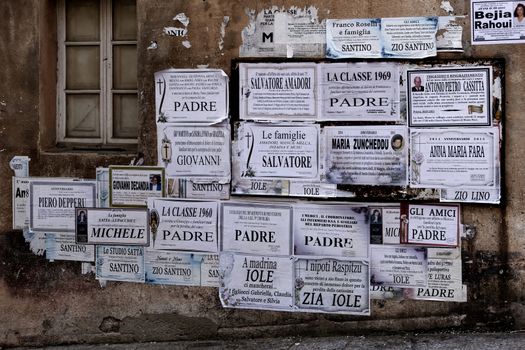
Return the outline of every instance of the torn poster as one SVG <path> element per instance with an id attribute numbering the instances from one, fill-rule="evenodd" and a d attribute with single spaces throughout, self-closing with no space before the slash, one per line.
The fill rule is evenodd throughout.
<path id="1" fill-rule="evenodd" d="M 228 77 L 222 70 L 214 69 L 170 69 L 155 73 L 155 90 L 156 118 L 158 124 L 167 123 L 177 123 L 186 122 L 215 124 L 228 118 Z"/>
<path id="2" fill-rule="evenodd" d="M 32 232 L 26 227 L 23 231 L 23 235 L 26 242 L 29 243 L 29 247 L 31 251 L 34 254 L 38 256 L 42 256 L 45 254 L 46 246 L 46 233 L 42 232 Z"/>
<path id="3" fill-rule="evenodd" d="M 35 180 L 30 182 L 29 198 L 30 224 L 29 224 L 31 231 L 38 232 L 73 232 L 75 228 L 75 208 L 94 207 L 96 202 L 96 181 L 80 181 L 63 179 L 62 181 L 46 180 Z"/>
<path id="4" fill-rule="evenodd" d="M 320 113 L 319 120 L 324 121 L 400 121 L 399 102 L 399 67 L 398 63 L 319 63 L 320 86 L 319 90 L 320 98 Z"/>
<path id="5" fill-rule="evenodd" d="M 287 256 L 292 254 L 292 221 L 291 206 L 286 204 L 280 205 L 272 203 L 240 202 L 222 202 L 220 206 L 221 213 L 220 217 L 221 227 L 221 251 L 235 252 L 251 254 L 282 256 Z"/>
<path id="6" fill-rule="evenodd" d="M 324 22 L 320 22 L 317 15 L 318 11 L 314 6 L 299 8 L 294 6 L 287 9 L 283 7 L 272 6 L 264 9 L 258 12 L 252 9 L 246 9 L 246 14 L 249 19 L 249 23 L 241 32 L 242 40 L 242 44 L 239 49 L 239 57 L 322 57 L 325 50 L 324 30 L 325 30 Z"/>
<path id="7" fill-rule="evenodd" d="M 304 62 L 300 63 L 239 63 L 239 91 L 240 97 L 239 116 L 240 120 L 293 120 L 304 121 L 317 119 L 317 106 L 318 102 L 317 87 L 317 71 L 316 64 L 312 62 Z"/>
<path id="8" fill-rule="evenodd" d="M 125 166 L 109 166 L 109 173 L 110 184 L 109 201 L 111 207 L 146 207 L 147 203 L 147 198 L 158 197 L 164 197 L 165 191 L 165 181 L 164 172 L 164 167 Z"/>
<path id="9" fill-rule="evenodd" d="M 330 256 L 360 258 L 369 259 L 369 241 L 368 208 L 364 206 L 345 204 L 318 205 L 314 204 L 298 203 L 293 205 L 293 218 L 294 254 L 303 255 Z"/>
<path id="10" fill-rule="evenodd" d="M 463 52 L 462 36 L 463 32 L 463 28 L 460 21 L 464 20 L 465 16 L 439 16 L 438 19 L 438 29 L 436 35 L 436 44 L 438 52 Z"/>
<path id="11" fill-rule="evenodd" d="M 76 243 L 81 244 L 127 245 L 134 245 L 145 246 L 149 245 L 149 219 L 147 209 L 115 209 L 93 208 L 76 208 Z"/>
<path id="12" fill-rule="evenodd" d="M 12 177 L 12 229 L 24 229 L 25 227 L 29 227 L 29 219 L 28 206 L 29 200 L 30 178 L 24 177 Z"/>
<path id="13" fill-rule="evenodd" d="M 427 261 L 427 252 L 426 248 L 415 248 L 394 246 L 376 245 L 371 245 L 371 285 L 381 285 L 397 287 L 426 287 L 428 278 Z"/>
<path id="14" fill-rule="evenodd" d="M 322 56 L 324 46 L 326 42 L 325 27 L 325 21 L 319 22 L 317 15 L 317 8 L 311 6 L 302 10 L 296 7 L 292 7 L 289 11 L 274 13 L 274 32 L 276 45 L 286 45 L 286 57 L 291 58 L 295 56 L 303 57 L 307 56 L 309 57 Z M 309 52 L 304 50 L 306 45 L 314 49 Z"/>
<path id="15" fill-rule="evenodd" d="M 104 280 L 145 283 L 144 249 L 144 247 L 109 246 L 102 245 L 97 245 L 95 262 L 96 266 L 96 279 Z"/>
<path id="16" fill-rule="evenodd" d="M 297 311 L 312 312 L 320 312 L 357 315 L 370 315 L 370 284 L 369 263 L 365 260 L 352 260 L 337 258 L 298 258 L 294 261 L 295 283 L 295 305 Z"/>
<path id="17" fill-rule="evenodd" d="M 410 186 L 414 188 L 439 188 L 452 189 L 456 188 L 467 189 L 494 189 L 499 168 L 499 154 L 498 150 L 499 144 L 499 130 L 495 128 L 463 128 L 458 130 L 448 129 L 410 129 L 410 143 L 411 151 L 410 172 Z"/>
<path id="18" fill-rule="evenodd" d="M 29 163 L 31 159 L 29 157 L 25 156 L 15 156 L 10 160 L 9 164 L 10 168 L 15 172 L 14 176 L 17 177 L 28 177 L 29 175 Z"/>
<path id="19" fill-rule="evenodd" d="M 219 265 L 220 281 L 219 296 L 223 307 L 232 308 L 260 309 L 286 311 L 292 311 L 294 303 L 293 272 L 293 261 L 291 257 L 281 257 L 246 255 L 227 253 L 219 253 Z"/>
<path id="20" fill-rule="evenodd" d="M 214 201 L 183 200 L 175 199 L 160 199 L 150 198 L 148 201 L 148 208 L 150 212 L 150 229 L 154 242 L 154 249 L 160 249 L 173 250 L 189 252 L 209 252 L 216 253 L 218 250 L 218 217 L 217 213 L 218 209 L 218 202 Z"/>
<path id="21" fill-rule="evenodd" d="M 214 287 L 220 287 L 219 259 L 219 254 L 208 254 L 202 256 L 201 269 L 201 281 L 200 279 L 201 286 Z"/>
<path id="22" fill-rule="evenodd" d="M 393 126 L 331 126 L 323 128 L 323 135 L 325 143 L 325 159 L 324 166 L 326 181 L 338 184 L 406 186 L 408 176 L 407 169 L 408 157 L 407 130 L 405 126 L 391 125 Z"/>
<path id="23" fill-rule="evenodd" d="M 476 0 L 471 0 L 471 39 L 473 45 L 504 44 L 517 44 L 525 42 L 525 3 L 518 1 L 498 1 Z"/>
<path id="24" fill-rule="evenodd" d="M 488 66 L 475 66 L 471 67 L 460 67 L 433 69 L 407 70 L 407 112 L 409 127 L 437 127 L 460 126 L 491 126 L 491 103 L 492 95 L 491 91 L 492 69 Z"/>
<path id="25" fill-rule="evenodd" d="M 403 299 L 403 293 L 404 289 L 402 288 L 387 286 L 378 286 L 370 285 L 370 300 L 376 300 L 399 299 Z"/>
<path id="26" fill-rule="evenodd" d="M 460 205 L 428 204 L 413 204 L 404 202 L 401 206 L 401 230 L 400 235 L 402 244 L 412 244 L 422 246 L 451 247 L 457 247 L 459 243 Z"/>
<path id="27" fill-rule="evenodd" d="M 466 302 L 466 297 L 462 282 L 462 268 L 461 251 L 459 248 L 455 249 L 443 248 L 428 248 L 428 284 L 427 288 L 422 287 L 405 290 L 405 294 L 411 299 L 426 300 L 445 301 Z"/>

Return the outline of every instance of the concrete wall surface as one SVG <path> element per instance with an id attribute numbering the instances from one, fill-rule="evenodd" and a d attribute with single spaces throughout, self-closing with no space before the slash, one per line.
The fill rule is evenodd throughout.
<path id="1" fill-rule="evenodd" d="M 446 328 L 463 329 L 521 329 L 525 327 L 525 178 L 521 173 L 525 159 L 525 104 L 523 84 L 525 77 L 525 45 L 470 46 L 470 21 L 463 20 L 465 53 L 439 56 L 456 59 L 505 58 L 504 183 L 505 202 L 499 206 L 467 204 L 462 206 L 463 222 L 476 227 L 476 234 L 462 242 L 464 280 L 468 287 L 468 303 L 448 303 L 417 301 L 374 301 L 371 317 L 222 309 L 216 288 L 166 287 L 125 283 L 110 283 L 102 289 L 93 276 L 80 274 L 80 262 L 49 262 L 30 253 L 20 231 L 11 230 L 11 172 L 8 162 L 14 155 L 31 156 L 31 176 L 74 176 L 94 178 L 96 166 L 129 163 L 135 151 L 78 151 L 54 147 L 55 105 L 56 33 L 55 25 L 56 3 L 51 0 L 1 0 L 0 8 L 0 107 L 0 346 L 76 343 L 160 341 L 266 336 L 357 334 L 374 331 L 431 330 Z M 139 32 L 138 37 L 138 76 L 140 129 L 138 150 L 144 152 L 146 164 L 156 164 L 154 72 L 169 68 L 195 68 L 199 65 L 222 69 L 230 75 L 232 60 L 239 57 L 242 29 L 249 24 L 247 9 L 259 11 L 272 6 L 316 6 L 320 18 L 366 18 L 446 15 L 440 0 L 344 1 L 331 0 L 303 2 L 276 0 L 137 0 Z M 176 24 L 172 17 L 183 12 L 189 17 L 188 36 L 184 38 L 166 35 L 162 29 Z M 456 15 L 470 15 L 468 0 L 450 2 Z M 225 16 L 230 16 L 222 37 L 221 28 Z M 157 49 L 147 49 L 153 41 L 157 43 Z M 184 40 L 191 42 L 189 48 L 183 45 Z"/>

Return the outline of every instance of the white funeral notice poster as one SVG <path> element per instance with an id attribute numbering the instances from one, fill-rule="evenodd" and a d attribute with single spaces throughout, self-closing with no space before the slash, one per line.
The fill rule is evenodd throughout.
<path id="1" fill-rule="evenodd" d="M 208 254 L 206 255 L 201 255 L 202 258 L 201 263 L 201 274 L 200 285 L 208 287 L 220 287 L 219 262 L 219 254 Z"/>
<path id="2" fill-rule="evenodd" d="M 164 168 L 160 167 L 121 166 L 109 166 L 110 190 L 109 196 L 111 207 L 146 207 L 147 198 L 156 197 L 163 197 L 165 192 Z"/>
<path id="3" fill-rule="evenodd" d="M 484 189 L 495 188 L 498 170 L 499 144 L 499 132 L 497 128 L 465 128 L 461 129 L 410 129 L 410 145 L 411 149 L 410 172 L 410 186 L 416 188 L 460 188 Z"/>
<path id="4" fill-rule="evenodd" d="M 238 252 L 242 253 L 266 255 L 291 255 L 292 251 L 292 237 L 291 230 L 292 222 L 291 205 L 268 204 L 248 202 L 241 202 L 237 203 L 229 202 L 224 202 L 220 204 L 221 216 L 221 251 Z"/>
<path id="5" fill-rule="evenodd" d="M 294 205 L 293 209 L 294 221 L 293 227 L 294 235 L 294 252 L 296 255 L 333 256 L 339 256 L 368 259 L 369 255 L 369 241 L 368 208 L 363 206 L 343 205 L 319 205 L 313 204 L 299 203 Z"/>
<path id="6" fill-rule="evenodd" d="M 218 252 L 217 216 L 218 204 L 216 201 L 199 201 L 168 199 L 150 199 L 148 202 L 148 207 L 150 211 L 150 222 L 152 233 L 154 238 L 154 249 L 160 249 L 196 252 Z"/>
<path id="7" fill-rule="evenodd" d="M 459 243 L 460 205 L 437 205 L 415 204 L 402 205 L 401 210 L 402 216 L 409 222 L 403 225 L 405 232 L 401 235 L 402 243 L 429 246 L 456 247 Z"/>
<path id="8" fill-rule="evenodd" d="M 307 182 L 297 181 L 291 181 L 290 184 L 289 196 L 306 197 L 336 197 L 338 192 L 336 184 Z"/>
<path id="9" fill-rule="evenodd" d="M 280 179 L 269 179 L 251 178 L 247 177 L 239 178 L 242 174 L 238 171 L 240 163 L 238 158 L 236 158 L 234 170 L 233 174 L 234 176 L 232 180 L 232 193 L 237 194 L 246 195 L 250 194 L 251 195 L 274 196 L 286 196 L 290 195 L 290 180 Z"/>
<path id="10" fill-rule="evenodd" d="M 158 161 L 159 165 L 165 167 L 166 176 L 187 177 L 202 177 L 223 178 L 229 180 L 230 176 L 230 131 L 229 126 L 225 125 L 213 126 L 200 126 L 196 125 L 190 126 L 165 125 L 161 126 L 157 129 Z"/>
<path id="11" fill-rule="evenodd" d="M 13 177 L 12 180 L 12 225 L 13 229 L 23 229 L 29 226 L 29 221 L 28 204 L 29 200 L 30 178 L 17 177 Z"/>
<path id="12" fill-rule="evenodd" d="M 72 232 L 75 228 L 75 208 L 94 207 L 96 202 L 96 181 L 80 181 L 66 180 L 62 182 L 52 181 L 31 181 L 30 186 L 29 196 L 30 203 L 29 207 L 30 211 L 30 230 L 37 232 Z"/>
<path id="13" fill-rule="evenodd" d="M 395 206 L 387 206 L 369 207 L 370 218 L 369 220 L 370 224 L 370 244 L 393 244 L 400 245 L 400 210 L 399 205 Z"/>
<path id="14" fill-rule="evenodd" d="M 81 208 L 76 210 L 76 239 L 77 243 L 90 244 L 96 244 L 137 245 L 147 246 L 149 244 L 148 217 L 148 213 L 147 209 L 123 209 Z"/>
<path id="15" fill-rule="evenodd" d="M 238 163 L 241 178 L 284 178 L 317 179 L 319 175 L 319 126 L 312 124 L 293 125 L 289 124 L 281 125 L 250 123 L 242 123 L 238 130 Z"/>
<path id="16" fill-rule="evenodd" d="M 412 59 L 428 57 L 437 55 L 436 42 L 436 37 L 438 22 L 438 17 L 407 17 L 403 18 L 381 18 L 381 32 L 383 43 L 383 57 L 406 58 Z"/>
<path id="17" fill-rule="evenodd" d="M 223 307 L 292 311 L 294 303 L 293 290 L 293 260 L 289 257 L 260 256 L 228 253 L 220 253 L 219 271 L 221 278 L 221 286 L 218 291 Z"/>
<path id="18" fill-rule="evenodd" d="M 229 181 L 218 181 L 196 178 L 191 179 L 168 177 L 167 182 L 168 186 L 167 197 L 178 198 L 201 199 L 224 199 L 226 200 L 230 198 L 230 186 Z"/>
<path id="19" fill-rule="evenodd" d="M 169 285 L 204 286 L 218 286 L 218 255 L 208 255 L 189 253 L 183 253 L 171 251 L 164 251 L 146 248 L 145 255 L 146 283 L 154 284 Z"/>
<path id="20" fill-rule="evenodd" d="M 400 237 L 399 233 L 400 229 L 400 207 L 382 207 L 383 221 L 383 244 L 400 244 Z"/>
<path id="21" fill-rule="evenodd" d="M 410 289 L 408 294 L 409 298 L 425 300 L 448 301 L 462 302 L 466 301 L 466 295 L 463 294 L 461 249 L 439 248 L 428 248 L 428 285 L 426 289 L 422 287 Z"/>
<path id="22" fill-rule="evenodd" d="M 313 312 L 321 312 L 360 315 L 370 315 L 370 295 L 369 261 L 352 260 L 333 258 L 297 258 L 294 263 L 295 277 L 295 305 L 298 311 Z"/>
<path id="23" fill-rule="evenodd" d="M 382 58 L 382 47 L 380 27 L 381 19 L 328 19 L 326 22 L 326 57 L 334 59 L 345 58 Z"/>
<path id="24" fill-rule="evenodd" d="M 501 199 L 500 184 L 496 183 L 496 189 L 483 189 L 479 190 L 473 189 L 469 190 L 455 189 L 444 189 L 440 190 L 440 202 L 459 202 L 476 203 L 499 204 Z"/>
<path id="25" fill-rule="evenodd" d="M 111 246 L 101 245 L 96 245 L 96 252 L 95 266 L 96 272 L 96 278 L 100 280 L 106 280 L 144 283 L 145 279 L 144 252 L 144 247 Z"/>
<path id="26" fill-rule="evenodd" d="M 240 105 L 239 110 L 241 120 L 249 119 L 254 120 L 296 120 L 301 121 L 317 119 L 317 72 L 316 63 L 304 62 L 302 63 L 240 63 L 239 70 Z"/>
<path id="27" fill-rule="evenodd" d="M 506 44 L 519 44 L 525 42 L 525 5 L 523 1 L 499 1 L 477 0 L 471 0 L 471 36 L 473 45 Z"/>
<path id="28" fill-rule="evenodd" d="M 491 67 L 469 67 L 467 68 L 451 68 L 412 70 L 407 71 L 407 103 L 408 121 L 410 127 L 433 127 L 456 126 L 491 126 Z"/>
<path id="29" fill-rule="evenodd" d="M 55 261 L 61 260 L 70 261 L 95 262 L 95 247 L 90 245 L 78 244 L 75 241 L 75 234 L 72 232 L 59 232 L 55 233 L 45 233 L 45 240 L 46 260 Z"/>
<path id="30" fill-rule="evenodd" d="M 341 184 L 364 185 L 403 186 L 407 184 L 407 167 L 408 159 L 407 128 L 403 126 L 331 126 L 323 128 L 323 135 L 325 143 L 325 161 L 324 168 L 327 182 Z"/>
<path id="31" fill-rule="evenodd" d="M 155 91 L 156 113 L 157 123 L 178 123 L 182 122 L 203 123 L 213 124 L 226 119 L 228 115 L 228 77 L 222 70 L 214 69 L 170 69 L 155 73 Z"/>
<path id="32" fill-rule="evenodd" d="M 399 69 L 398 64 L 393 62 L 375 63 L 323 63 L 319 65 L 320 77 L 320 120 L 347 121 L 400 121 L 399 104 Z"/>
<path id="33" fill-rule="evenodd" d="M 371 245 L 371 284 L 376 285 L 383 285 L 397 287 L 426 287 L 427 283 L 427 252 L 426 248 L 421 248 L 399 247 L 380 245 Z"/>

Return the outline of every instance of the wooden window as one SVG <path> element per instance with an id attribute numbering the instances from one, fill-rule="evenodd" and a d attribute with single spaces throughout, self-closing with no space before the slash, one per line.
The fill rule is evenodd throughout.
<path id="1" fill-rule="evenodd" d="M 57 128 L 58 141 L 64 143 L 77 143 L 103 145 L 136 143 L 138 134 L 137 77 L 137 21 L 135 0 L 60 0 L 58 8 L 58 74 L 57 109 L 58 113 Z"/>

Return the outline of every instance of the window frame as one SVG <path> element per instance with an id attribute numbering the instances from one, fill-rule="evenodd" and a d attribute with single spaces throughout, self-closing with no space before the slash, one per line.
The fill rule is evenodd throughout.
<path id="1" fill-rule="evenodd" d="M 93 144 L 100 146 L 123 145 L 136 145 L 138 141 L 138 135 L 134 138 L 121 138 L 113 137 L 113 94 L 135 94 L 138 98 L 138 89 L 121 90 L 112 88 L 113 80 L 113 48 L 118 45 L 133 45 L 138 46 L 138 40 L 113 40 L 113 0 L 99 0 L 100 6 L 100 34 L 99 41 L 71 42 L 66 41 L 66 0 L 58 0 L 57 13 L 57 124 L 57 143 Z M 88 45 L 99 45 L 100 55 L 100 77 L 100 88 L 96 90 L 66 90 L 66 47 L 71 46 L 86 46 Z M 75 94 L 90 93 L 99 94 L 99 109 L 100 137 L 66 137 L 67 118 L 66 107 L 66 94 Z"/>

